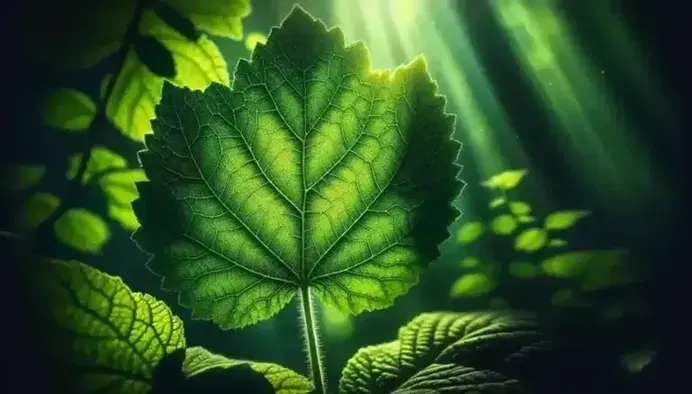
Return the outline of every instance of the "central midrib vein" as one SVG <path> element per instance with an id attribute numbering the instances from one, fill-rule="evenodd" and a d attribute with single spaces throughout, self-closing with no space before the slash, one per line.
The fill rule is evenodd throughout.
<path id="1" fill-rule="evenodd" d="M 306 204 L 308 188 L 307 185 L 306 166 L 305 162 L 308 127 L 307 104 L 307 87 L 305 71 L 303 71 L 302 79 L 303 87 L 303 133 L 301 153 L 301 169 L 302 187 L 303 193 L 301 201 L 301 212 L 300 210 L 301 223 L 300 244 L 301 242 L 300 265 L 299 273 L 301 277 L 299 279 L 300 287 L 307 289 L 309 286 L 309 280 L 307 274 L 305 254 L 305 246 Z"/>

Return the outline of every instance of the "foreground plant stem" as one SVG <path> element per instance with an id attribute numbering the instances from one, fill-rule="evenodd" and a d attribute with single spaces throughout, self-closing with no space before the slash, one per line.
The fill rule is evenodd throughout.
<path id="1" fill-rule="evenodd" d="M 129 23 L 120 47 L 114 56 L 114 73 L 107 83 L 101 100 L 95 100 L 97 104 L 95 116 L 86 132 L 89 138 L 81 153 L 81 160 L 76 175 L 72 180 L 69 188 L 63 201 L 34 231 L 31 238 L 35 242 L 54 238 L 49 236 L 56 222 L 70 209 L 78 205 L 78 200 L 77 196 L 84 181 L 93 148 L 98 144 L 101 130 L 108 126 L 107 108 L 116 83 L 121 73 L 129 51 L 139 32 L 139 26 L 144 12 L 147 8 L 148 0 L 139 0 L 136 4 L 132 20 Z"/>
<path id="2" fill-rule="evenodd" d="M 308 358 L 308 362 L 311 376 L 315 389 L 314 393 L 319 394 L 326 394 L 325 374 L 322 365 L 322 358 L 320 352 L 319 340 L 317 330 L 316 315 L 315 310 L 310 292 L 309 287 L 301 287 L 300 294 L 300 309 L 305 339 L 306 351 Z"/>

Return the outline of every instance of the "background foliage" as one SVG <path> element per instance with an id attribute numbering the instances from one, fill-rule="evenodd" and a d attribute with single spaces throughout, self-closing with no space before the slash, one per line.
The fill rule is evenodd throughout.
<path id="1" fill-rule="evenodd" d="M 408 61 L 420 51 L 426 56 L 442 93 L 450 97 L 450 111 L 459 113 L 456 137 L 465 143 L 462 161 L 468 185 L 460 202 L 465 214 L 452 229 L 456 235 L 443 246 L 443 257 L 424 273 L 420 284 L 388 310 L 349 318 L 327 309 L 322 314 L 329 380 L 335 381 L 347 360 L 359 347 L 389 341 L 398 328 L 422 311 L 512 307 L 540 311 L 566 326 L 589 323 L 601 343 L 635 370 L 660 346 L 668 328 L 657 292 L 677 260 L 668 245 L 674 236 L 679 170 L 680 91 L 670 64 L 659 54 L 666 47 L 644 28 L 652 9 L 624 8 L 615 1 L 560 2 L 543 0 L 531 9 L 518 2 L 416 1 L 355 1 L 306 0 L 297 2 L 329 24 L 342 24 L 348 40 L 362 39 L 370 49 L 376 67 L 389 67 Z M 192 321 L 173 294 L 160 292 L 158 280 L 144 268 L 145 257 L 128 238 L 137 224 L 128 203 L 137 196 L 132 184 L 143 177 L 135 159 L 165 76 L 175 83 L 201 89 L 212 81 L 229 82 L 229 68 L 249 52 L 290 9 L 292 2 L 255 0 L 251 14 L 243 1 L 229 2 L 237 6 L 206 12 L 179 0 L 167 3 L 194 22 L 199 30 L 174 29 L 163 21 L 165 11 L 144 13 L 140 30 L 170 51 L 176 75 L 170 76 L 171 63 L 148 64 L 145 54 L 162 49 L 145 37 L 117 56 L 135 6 L 118 8 L 123 14 L 85 9 L 81 2 L 55 9 L 35 6 L 42 13 L 18 13 L 17 20 L 32 20 L 17 31 L 20 53 L 32 61 L 21 71 L 27 76 L 9 108 L 21 115 L 19 142 L 5 156 L 14 167 L 12 211 L 19 219 L 16 226 L 5 228 L 17 234 L 42 226 L 60 242 L 43 245 L 55 258 L 77 258 L 108 273 L 120 276 L 132 289 L 156 295 L 184 320 L 188 341 L 229 356 L 274 362 L 304 373 L 295 309 L 287 308 L 277 318 L 238 332 L 222 332 L 210 323 Z M 109 95 L 108 122 L 96 120 L 100 99 Z M 79 69 L 59 67 L 64 59 Z M 56 33 L 69 30 L 68 38 Z M 67 13 L 77 7 L 84 12 Z"/>

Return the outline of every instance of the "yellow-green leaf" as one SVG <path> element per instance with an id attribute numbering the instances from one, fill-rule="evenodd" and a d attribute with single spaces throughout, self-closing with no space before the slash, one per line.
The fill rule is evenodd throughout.
<path id="1" fill-rule="evenodd" d="M 251 13 L 250 0 L 201 1 L 177 0 L 164 0 L 171 6 L 190 19 L 194 23 L 197 28 L 205 31 L 211 34 L 234 39 L 241 39 L 243 34 L 242 20 Z"/>
<path id="2" fill-rule="evenodd" d="M 474 268 L 480 266 L 481 263 L 479 259 L 475 257 L 465 257 L 461 262 L 461 266 L 464 268 Z"/>
<path id="3" fill-rule="evenodd" d="M 464 244 L 468 244 L 473 242 L 477 240 L 482 234 L 484 230 L 484 227 L 483 223 L 477 221 L 475 222 L 470 222 L 466 223 L 458 230 L 457 235 L 457 239 L 460 243 Z"/>
<path id="4" fill-rule="evenodd" d="M 519 170 L 508 170 L 493 176 L 481 184 L 486 187 L 493 189 L 510 190 L 516 187 L 523 179 L 528 173 L 528 171 L 524 169 Z"/>
<path id="5" fill-rule="evenodd" d="M 566 240 L 562 239 L 551 239 L 548 244 L 548 246 L 553 247 L 562 247 L 567 245 L 568 244 Z"/>
<path id="6" fill-rule="evenodd" d="M 527 215 L 532 212 L 531 206 L 524 202 L 510 202 L 509 204 L 509 208 L 512 213 L 517 216 L 523 216 Z"/>
<path id="7" fill-rule="evenodd" d="M 341 339 L 348 338 L 353 332 L 354 327 L 352 316 L 324 303 L 321 303 L 321 314 L 324 331 L 324 335 L 336 339 Z"/>
<path id="8" fill-rule="evenodd" d="M 99 184 L 107 199 L 108 205 L 108 214 L 110 218 L 118 222 L 124 229 L 132 231 L 139 227 L 139 223 L 133 210 L 131 203 L 136 199 L 139 194 L 135 183 L 145 181 L 146 177 L 142 169 L 131 169 L 122 171 L 113 172 L 105 175 L 99 180 Z"/>
<path id="9" fill-rule="evenodd" d="M 455 298 L 462 297 L 469 297 L 467 298 L 477 297 L 488 293 L 492 291 L 496 288 L 497 284 L 495 279 L 484 273 L 470 273 L 462 276 L 452 285 L 450 292 L 450 296 Z"/>
<path id="10" fill-rule="evenodd" d="M 550 214 L 545 220 L 544 227 L 549 230 L 562 230 L 567 229 L 573 226 L 580 220 L 590 213 L 587 211 L 583 211 L 575 210 L 573 211 L 558 211 Z"/>
<path id="11" fill-rule="evenodd" d="M 22 165 L 12 169 L 10 176 L 11 190 L 15 191 L 28 189 L 39 184 L 44 175 L 46 170 L 45 166 L 37 165 Z"/>
<path id="12" fill-rule="evenodd" d="M 125 158 L 105 147 L 97 146 L 92 149 L 88 164 L 82 179 L 82 183 L 86 184 L 91 181 L 93 177 L 109 170 L 122 168 L 126 168 L 128 164 Z M 66 177 L 71 180 L 75 179 L 82 162 L 83 154 L 78 153 L 68 157 L 68 167 Z"/>
<path id="13" fill-rule="evenodd" d="M 59 207 L 61 201 L 59 197 L 49 193 L 36 193 L 30 197 L 23 207 L 19 219 L 20 223 L 19 223 L 21 230 L 27 230 L 35 228 L 50 216 L 53 211 Z"/>
<path id="14" fill-rule="evenodd" d="M 598 256 L 598 252 L 586 251 L 579 252 L 571 252 L 559 254 L 551 257 L 543 261 L 541 265 L 542 270 L 545 274 L 557 277 L 564 278 L 576 277 L 582 275 L 590 263 Z"/>
<path id="15" fill-rule="evenodd" d="M 534 252 L 542 248 L 546 244 L 548 237 L 547 233 L 545 230 L 538 228 L 531 228 L 525 230 L 519 234 L 515 240 L 514 248 L 519 251 L 530 252 Z"/>
<path id="16" fill-rule="evenodd" d="M 245 40 L 245 46 L 249 51 L 253 51 L 257 45 L 258 44 L 265 44 L 267 39 L 266 35 L 263 34 L 258 32 L 253 32 L 248 34 Z"/>
<path id="17" fill-rule="evenodd" d="M 506 203 L 506 199 L 502 197 L 498 197 L 490 201 L 489 206 L 491 208 L 496 208 L 505 204 Z"/>
<path id="18" fill-rule="evenodd" d="M 532 278 L 536 277 L 537 273 L 537 269 L 535 265 L 531 263 L 527 262 L 512 262 L 509 266 L 509 271 L 512 276 L 519 278 Z"/>
<path id="19" fill-rule="evenodd" d="M 505 214 L 493 218 L 490 224 L 491 230 L 495 233 L 501 235 L 508 235 L 512 233 L 518 226 L 517 222 L 513 216 Z"/>
<path id="20" fill-rule="evenodd" d="M 181 35 L 163 21 L 153 12 L 146 12 L 141 26 L 142 34 L 147 34 L 159 40 L 173 55 L 177 75 L 170 82 L 193 89 L 205 89 L 214 81 L 228 86 L 230 80 L 227 65 L 218 47 L 209 37 L 203 36 L 196 42 L 191 41 Z M 129 137 L 137 141 L 142 141 L 145 134 L 152 132 L 150 122 L 155 117 L 154 109 L 161 99 L 164 79 L 156 75 L 140 62 L 132 50 L 127 56 L 124 66 L 116 81 L 108 106 L 108 115 L 116 126 Z"/>
<path id="21" fill-rule="evenodd" d="M 525 215 L 517 217 L 517 221 L 521 223 L 531 223 L 536 221 L 535 217 L 528 215 Z"/>
<path id="22" fill-rule="evenodd" d="M 67 88 L 60 88 L 49 93 L 43 105 L 43 123 L 48 126 L 53 127 L 72 132 L 86 130 L 94 119 L 96 111 L 96 105 L 92 99 L 86 94 L 78 90 Z"/>
<path id="23" fill-rule="evenodd" d="M 64 244 L 84 253 L 99 253 L 105 244 L 109 239 L 111 234 L 107 224 L 102 218 L 92 212 L 82 208 L 72 208 L 60 217 L 54 225 L 54 228 L 57 239 Z"/>

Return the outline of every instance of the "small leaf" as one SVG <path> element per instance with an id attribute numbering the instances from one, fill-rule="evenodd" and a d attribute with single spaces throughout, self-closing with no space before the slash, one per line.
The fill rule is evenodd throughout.
<path id="1" fill-rule="evenodd" d="M 628 371 L 633 373 L 637 373 L 643 370 L 652 360 L 656 353 L 655 351 L 651 350 L 641 350 L 624 354 L 621 358 L 621 363 Z"/>
<path id="2" fill-rule="evenodd" d="M 117 221 L 124 229 L 132 231 L 139 227 L 139 223 L 135 214 L 132 208 L 132 203 L 139 195 L 136 187 L 136 183 L 146 181 L 145 173 L 140 169 L 127 170 L 109 173 L 100 178 L 99 184 L 107 199 L 108 205 L 108 214 L 110 218 Z"/>
<path id="3" fill-rule="evenodd" d="M 339 28 L 329 29 L 298 6 L 292 12 L 268 37 L 267 45 L 255 48 L 251 61 L 242 60 L 236 65 L 233 88 L 216 83 L 201 92 L 166 84 L 153 128 L 139 157 L 148 180 L 138 185 L 140 196 L 133 204 L 141 226 L 134 235 L 138 246 L 154 256 L 147 264 L 198 318 L 211 320 L 224 329 L 241 328 L 269 318 L 284 308 L 308 283 L 316 298 L 350 314 L 386 308 L 418 282 L 420 270 L 440 255 L 439 245 L 450 236 L 447 229 L 460 214 L 452 205 L 463 188 L 456 160 L 461 144 L 453 139 L 454 117 L 449 114 L 422 57 L 394 70 L 373 72 L 364 44 L 345 45 Z M 370 124 L 366 133 L 360 125 Z M 376 109 L 365 103 L 377 102 Z"/>
<path id="4" fill-rule="evenodd" d="M 508 235 L 512 233 L 518 226 L 517 222 L 513 216 L 504 214 L 493 218 L 490 224 L 491 229 L 495 234 L 504 235 Z"/>
<path id="5" fill-rule="evenodd" d="M 494 290 L 497 285 L 496 281 L 488 275 L 484 273 L 468 273 L 470 274 L 465 274 L 454 283 L 450 291 L 450 296 L 454 298 L 463 297 L 478 297 Z"/>
<path id="6" fill-rule="evenodd" d="M 559 254 L 551 257 L 543 261 L 541 265 L 542 269 L 545 274 L 561 278 L 567 278 L 576 277 L 582 275 L 591 261 L 593 261 L 596 256 L 595 252 L 585 251 L 587 252 L 571 252 Z"/>
<path id="7" fill-rule="evenodd" d="M 46 166 L 36 165 L 22 165 L 12 169 L 10 175 L 11 175 L 10 186 L 11 190 L 16 191 L 28 189 L 38 185 L 45 174 L 46 170 Z"/>
<path id="8" fill-rule="evenodd" d="M 499 297 L 494 297 L 489 301 L 488 306 L 493 309 L 505 309 L 509 307 L 509 304 L 506 299 Z"/>
<path id="9" fill-rule="evenodd" d="M 242 38 L 243 34 L 242 20 L 251 13 L 250 0 L 205 1 L 173 0 L 164 0 L 170 5 L 188 18 L 200 29 L 214 35 L 238 40 Z"/>
<path id="10" fill-rule="evenodd" d="M 96 109 L 96 105 L 92 99 L 86 94 L 78 90 L 67 88 L 62 88 L 51 92 L 46 99 L 43 105 L 43 123 L 48 126 L 53 127 L 72 132 L 79 131 L 85 131 L 90 125 L 95 117 Z"/>
<path id="11" fill-rule="evenodd" d="M 584 272 L 581 278 L 581 287 L 582 291 L 592 291 L 630 284 L 636 282 L 641 279 L 641 273 L 632 266 L 625 263 L 625 252 L 621 250 L 609 250 L 605 251 L 593 251 L 591 255 L 591 259 L 587 264 Z"/>
<path id="12" fill-rule="evenodd" d="M 528 173 L 528 170 L 523 169 L 521 170 L 511 170 L 505 171 L 492 177 L 486 181 L 482 183 L 486 188 L 505 190 L 505 191 L 510 190 L 516 187 L 523 179 Z"/>
<path id="13" fill-rule="evenodd" d="M 567 241 L 563 239 L 551 239 L 548 244 L 548 246 L 553 247 L 560 247 L 567 246 Z"/>
<path id="14" fill-rule="evenodd" d="M 468 244 L 473 242 L 477 240 L 482 234 L 484 230 L 484 225 L 480 222 L 468 222 L 463 225 L 457 232 L 457 240 L 462 244 Z"/>
<path id="15" fill-rule="evenodd" d="M 46 266 L 36 272 L 37 278 L 33 283 L 36 287 L 36 293 L 41 299 L 41 304 L 50 309 L 50 322 L 61 329 L 45 329 L 56 336 L 53 342 L 59 347 L 66 366 L 70 366 L 69 373 L 74 373 L 77 385 L 87 393 L 118 393 L 147 394 L 151 387 L 152 373 L 166 354 L 185 348 L 185 340 L 182 323 L 178 317 L 174 316 L 166 304 L 146 294 L 133 292 L 118 278 L 76 261 L 45 261 Z"/>
<path id="16" fill-rule="evenodd" d="M 265 44 L 267 38 L 264 34 L 256 32 L 253 32 L 248 34 L 245 40 L 245 46 L 249 51 L 253 51 L 257 45 L 258 44 Z"/>
<path id="17" fill-rule="evenodd" d="M 521 216 L 517 217 L 517 221 L 521 223 L 531 223 L 536 221 L 536 218 L 532 216 L 528 215 L 523 215 L 525 216 Z"/>
<path id="18" fill-rule="evenodd" d="M 515 240 L 514 248 L 518 251 L 522 251 L 531 253 L 536 251 L 542 248 L 546 244 L 548 237 L 547 233 L 545 230 L 538 228 L 531 228 L 525 230 L 519 234 Z"/>
<path id="19" fill-rule="evenodd" d="M 155 118 L 154 108 L 161 100 L 164 79 L 151 72 L 138 58 L 132 50 L 127 56 L 121 72 L 115 83 L 111 98 L 108 103 L 107 113 L 112 123 L 127 136 L 136 141 L 143 141 L 145 135 L 151 132 L 151 120 Z M 179 86 L 184 86 L 194 89 L 204 89 L 214 82 L 229 85 L 230 78 L 227 65 L 217 45 L 208 36 L 203 36 L 196 42 L 191 41 L 181 35 L 158 17 L 155 13 L 145 13 L 140 29 L 142 34 L 154 37 L 164 45 L 172 54 L 177 75 L 170 81 Z"/>
<path id="20" fill-rule="evenodd" d="M 502 197 L 498 197 L 490 201 L 489 206 L 489 208 L 496 208 L 501 206 L 505 204 L 506 203 L 506 199 Z"/>
<path id="21" fill-rule="evenodd" d="M 108 226 L 101 217 L 85 209 L 79 208 L 72 208 L 60 217 L 54 224 L 54 230 L 59 241 L 83 253 L 99 253 L 110 237 L 110 230 Z"/>
<path id="22" fill-rule="evenodd" d="M 348 362 L 341 375 L 338 392 L 342 394 L 369 394 L 392 393 L 404 394 L 455 393 L 523 393 L 525 387 L 536 387 L 536 379 L 544 379 L 544 359 L 553 352 L 553 344 L 541 331 L 533 315 L 501 311 L 468 313 L 436 312 L 419 315 L 399 330 L 398 340 L 360 349 Z M 514 371 L 523 371 L 519 375 Z"/>
<path id="23" fill-rule="evenodd" d="M 97 146 L 92 149 L 88 164 L 82 179 L 82 183 L 86 184 L 90 182 L 94 176 L 100 175 L 106 171 L 115 169 L 126 168 L 128 164 L 125 158 L 105 147 Z M 81 165 L 83 156 L 80 152 L 68 157 L 68 167 L 66 177 L 71 180 L 75 178 Z"/>
<path id="24" fill-rule="evenodd" d="M 552 297 L 551 300 L 552 305 L 559 306 L 569 306 L 574 304 L 574 295 L 572 289 L 563 288 L 555 292 Z"/>
<path id="25" fill-rule="evenodd" d="M 139 59 L 151 72 L 161 77 L 172 78 L 176 76 L 176 69 L 172 54 L 165 46 L 154 37 L 146 35 L 138 35 L 134 42 L 133 48 Z"/>
<path id="26" fill-rule="evenodd" d="M 23 207 L 19 218 L 20 222 L 19 226 L 22 231 L 33 229 L 37 227 L 51 215 L 59 206 L 61 201 L 59 197 L 49 193 L 36 193 L 30 197 Z"/>
<path id="27" fill-rule="evenodd" d="M 464 268 L 474 268 L 480 266 L 481 262 L 475 257 L 465 257 L 461 262 L 461 266 Z"/>
<path id="28" fill-rule="evenodd" d="M 545 220 L 544 228 L 548 230 L 562 230 L 570 228 L 576 224 L 580 220 L 590 213 L 587 211 L 556 211 L 558 212 L 551 213 Z"/>
<path id="29" fill-rule="evenodd" d="M 240 365 L 245 364 L 266 378 L 274 389 L 277 394 L 306 394 L 312 392 L 314 388 L 311 382 L 305 377 L 291 370 L 275 364 L 268 363 L 229 359 L 221 355 L 212 353 L 201 347 L 191 347 L 187 349 L 187 355 L 183 367 L 184 374 L 189 378 L 201 375 L 211 370 L 220 369 L 225 369 Z M 252 391 L 237 391 L 243 393 Z"/>
<path id="30" fill-rule="evenodd" d="M 527 203 L 523 202 L 510 202 L 509 205 L 510 210 L 514 215 L 519 216 L 524 216 L 528 215 L 532 211 L 530 206 Z"/>
<path id="31" fill-rule="evenodd" d="M 155 10 L 156 14 L 160 18 L 181 35 L 191 41 L 197 41 L 201 36 L 200 32 L 197 29 L 192 21 L 188 18 L 182 15 L 175 9 L 164 2 L 161 2 L 156 5 Z"/>
<path id="32" fill-rule="evenodd" d="M 537 271 L 536 267 L 532 264 L 528 262 L 512 262 L 509 266 L 509 271 L 512 276 L 519 278 L 533 278 L 537 276 Z"/>

